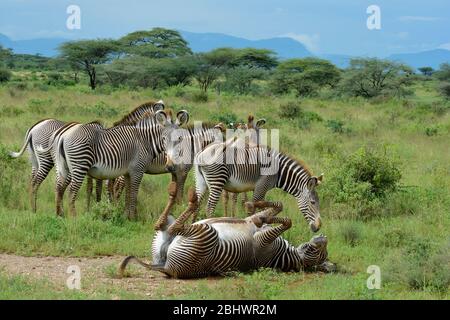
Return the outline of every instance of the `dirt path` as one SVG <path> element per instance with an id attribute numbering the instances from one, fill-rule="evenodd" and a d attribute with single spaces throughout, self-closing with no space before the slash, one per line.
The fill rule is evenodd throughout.
<path id="1" fill-rule="evenodd" d="M 150 271 L 138 266 L 130 268 L 132 276 L 127 278 L 119 279 L 114 276 L 120 263 L 125 258 L 122 256 L 112 256 L 89 258 L 49 257 L 27 257 L 8 254 L 0 254 L 0 271 L 9 275 L 22 275 L 28 278 L 35 279 L 44 279 L 49 281 L 58 289 L 62 289 L 66 288 L 66 281 L 71 274 L 66 273 L 69 266 L 78 266 L 81 271 L 81 285 L 83 291 L 94 292 L 98 288 L 102 286 L 108 287 L 112 286 L 134 293 L 146 296 L 150 298 L 155 297 L 156 293 L 159 297 L 164 297 L 157 289 L 162 285 L 167 295 L 182 291 L 184 280 L 169 279 L 158 272 Z"/>

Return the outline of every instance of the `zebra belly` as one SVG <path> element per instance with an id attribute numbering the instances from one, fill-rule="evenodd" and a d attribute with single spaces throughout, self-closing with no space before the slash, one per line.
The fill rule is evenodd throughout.
<path id="1" fill-rule="evenodd" d="M 96 165 L 91 168 L 88 172 L 89 175 L 94 178 L 99 179 L 107 179 L 116 178 L 123 175 L 127 173 L 127 168 L 110 168 L 102 166 L 98 166 Z"/>
<path id="2" fill-rule="evenodd" d="M 230 177 L 229 179 L 224 186 L 224 189 L 230 192 L 240 193 L 241 192 L 253 191 L 255 187 L 256 183 L 257 182 L 251 181 L 241 181 L 234 177 Z"/>

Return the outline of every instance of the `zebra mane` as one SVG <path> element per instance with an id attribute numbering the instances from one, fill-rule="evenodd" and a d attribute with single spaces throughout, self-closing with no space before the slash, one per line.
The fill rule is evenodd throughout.
<path id="1" fill-rule="evenodd" d="M 139 115 L 143 113 L 145 114 L 149 112 L 153 114 L 153 107 L 157 102 L 153 101 L 149 101 L 142 104 L 135 108 L 127 114 L 120 120 L 113 123 L 113 126 L 124 125 L 134 125 L 143 117 Z"/>
<path id="2" fill-rule="evenodd" d="M 280 150 L 276 151 L 281 155 L 293 161 L 301 167 L 311 176 L 313 176 L 313 172 L 312 171 L 309 167 L 303 160 L 289 154 L 289 153 Z M 263 145 L 260 146 L 267 148 L 268 151 L 271 151 L 272 149 L 271 147 Z"/>
<path id="3" fill-rule="evenodd" d="M 96 124 L 100 126 L 104 127 L 104 125 L 103 121 L 99 120 L 96 120 L 92 121 L 86 124 L 89 124 L 87 125 Z"/>
<path id="4" fill-rule="evenodd" d="M 313 173 L 309 166 L 305 163 L 305 161 L 289 154 L 285 152 L 281 151 L 280 150 L 280 154 L 284 155 L 285 156 L 293 161 L 303 168 L 310 176 L 313 176 Z"/>
<path id="5" fill-rule="evenodd" d="M 217 123 L 209 121 L 203 122 L 202 120 L 201 124 L 201 128 L 204 129 L 211 129 L 218 125 L 220 123 Z M 195 125 L 194 123 L 191 123 L 189 124 L 182 127 L 188 130 L 195 129 Z M 217 129 L 221 130 L 218 128 L 217 128 Z"/>

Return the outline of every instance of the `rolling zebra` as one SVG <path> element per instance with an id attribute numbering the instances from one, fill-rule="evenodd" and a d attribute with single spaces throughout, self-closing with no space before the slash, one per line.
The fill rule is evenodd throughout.
<path id="1" fill-rule="evenodd" d="M 321 183 L 323 176 L 318 177 L 314 176 L 304 163 L 285 154 L 265 146 L 241 148 L 225 143 L 221 143 L 209 146 L 195 156 L 195 169 L 196 191 L 200 202 L 209 188 L 209 196 L 207 204 L 207 214 L 209 218 L 214 211 L 223 189 L 233 192 L 242 192 L 254 190 L 253 201 L 260 201 L 264 199 L 267 192 L 274 187 L 279 188 L 292 195 L 296 198 L 299 209 L 303 214 L 313 232 L 319 231 L 321 224 L 319 208 L 319 199 L 315 187 Z"/>
<path id="2" fill-rule="evenodd" d="M 159 110 L 155 113 L 148 113 L 133 126 L 117 126 L 107 129 L 95 129 L 85 125 L 77 125 L 72 127 L 57 138 L 56 156 L 57 162 L 56 211 L 58 215 L 62 214 L 62 205 L 61 200 L 66 188 L 69 186 L 69 210 L 72 215 L 76 215 L 75 206 L 75 201 L 80 187 L 85 176 L 89 175 L 97 179 L 112 179 L 124 175 L 126 183 L 126 213 L 129 218 L 136 218 L 136 203 L 138 190 L 142 177 L 148 166 L 165 148 L 167 137 L 171 131 L 188 121 L 189 117 L 188 113 L 183 110 L 177 113 L 177 120 L 173 123 L 170 111 Z"/>
<path id="3" fill-rule="evenodd" d="M 296 247 L 281 237 L 282 233 L 291 227 L 291 219 L 275 216 L 283 209 L 280 202 L 271 203 L 269 202 L 259 203 L 264 210 L 244 219 L 226 217 L 206 219 L 189 225 L 184 224 L 187 220 L 197 209 L 198 204 L 195 192 L 189 191 L 189 206 L 176 220 L 170 215 L 167 223 L 162 230 L 156 233 L 152 243 L 152 264 L 148 264 L 133 256 L 125 258 L 119 268 L 119 273 L 123 276 L 127 264 L 131 261 L 135 261 L 149 269 L 159 271 L 171 277 L 178 278 L 197 278 L 215 275 L 223 275 L 231 271 L 239 271 L 244 272 L 261 268 L 271 268 L 286 272 L 312 269 L 330 272 L 335 270 L 335 265 L 328 261 L 327 238 L 323 235 L 315 236 L 308 242 Z M 280 224 L 272 227 L 271 224 Z"/>

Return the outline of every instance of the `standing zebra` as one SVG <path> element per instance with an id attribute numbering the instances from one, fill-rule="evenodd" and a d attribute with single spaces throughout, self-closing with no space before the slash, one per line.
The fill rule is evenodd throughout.
<path id="1" fill-rule="evenodd" d="M 120 266 L 119 272 L 122 276 L 128 263 L 133 260 L 149 269 L 159 271 L 171 277 L 178 278 L 196 278 L 214 275 L 222 275 L 232 271 L 248 271 L 264 267 L 289 272 L 315 268 L 322 271 L 334 271 L 335 265 L 327 261 L 327 238 L 322 235 L 313 237 L 310 241 L 296 248 L 281 237 L 282 233 L 291 227 L 291 219 L 276 216 L 282 209 L 282 205 L 278 202 L 272 203 L 268 202 L 260 203 L 265 210 L 244 219 L 231 218 L 225 217 L 202 220 L 190 225 L 184 224 L 187 220 L 197 209 L 198 204 L 195 192 L 189 192 L 189 207 L 175 220 L 171 215 L 163 229 L 155 234 L 152 245 L 153 264 L 147 264 L 132 256 L 126 257 Z M 274 228 L 269 224 L 280 224 Z"/>
<path id="2" fill-rule="evenodd" d="M 322 182 L 323 174 L 319 177 L 313 176 L 305 164 L 271 148 L 264 146 L 240 148 L 224 143 L 209 146 L 195 156 L 195 170 L 196 190 L 200 203 L 208 188 L 209 194 L 207 206 L 207 214 L 209 218 L 214 211 L 223 189 L 233 192 L 242 192 L 254 190 L 253 201 L 262 201 L 269 190 L 276 187 L 281 189 L 294 196 L 297 200 L 298 207 L 303 214 L 313 232 L 319 231 L 321 224 L 319 209 L 319 199 L 315 188 Z"/>
<path id="3" fill-rule="evenodd" d="M 266 123 L 266 119 L 259 119 L 255 124 L 253 115 L 249 115 L 247 123 L 239 123 L 233 126 L 233 128 L 237 133 L 233 143 L 230 145 L 244 148 L 246 147 L 253 146 L 251 147 L 259 146 L 260 142 L 260 130 L 262 126 Z M 223 190 L 222 194 L 223 198 L 224 215 L 228 217 L 228 202 L 231 194 L 231 216 L 234 217 L 236 212 L 236 206 L 238 201 L 238 197 L 239 193 L 228 192 L 227 190 Z M 243 192 L 242 206 L 248 201 L 247 192 Z"/>
<path id="4" fill-rule="evenodd" d="M 52 134 L 61 129 L 68 124 L 68 123 L 55 119 L 43 119 L 38 122 L 28 129 L 25 136 L 25 141 L 20 151 L 18 152 L 10 152 L 10 156 L 13 158 L 19 158 L 24 152 L 27 149 L 32 167 L 30 183 L 30 199 L 32 211 L 36 213 L 37 207 L 37 195 L 39 187 L 46 178 L 53 167 L 55 162 L 55 156 L 51 147 Z M 92 179 L 89 177 L 88 184 L 88 204 L 89 202 L 89 198 L 92 191 Z M 98 202 L 101 195 L 101 184 L 98 180 L 96 192 Z M 46 148 L 46 152 L 39 153 L 36 149 L 40 146 Z"/>
<path id="5" fill-rule="evenodd" d="M 163 151 L 170 132 L 190 120 L 187 112 L 183 110 L 177 113 L 177 122 L 172 122 L 172 115 L 170 111 L 159 110 L 155 114 L 151 113 L 147 114 L 133 126 L 117 126 L 107 129 L 97 129 L 82 125 L 73 126 L 58 138 L 56 151 L 57 167 L 57 197 L 56 210 L 58 215 L 62 213 L 61 201 L 65 190 L 69 185 L 69 210 L 72 215 L 76 215 L 75 206 L 75 201 L 80 187 L 85 176 L 89 175 L 97 179 L 113 179 L 124 175 L 126 184 L 126 199 L 125 203 L 127 216 L 132 219 L 136 218 L 136 205 L 138 189 L 144 173 L 148 165 Z"/>

